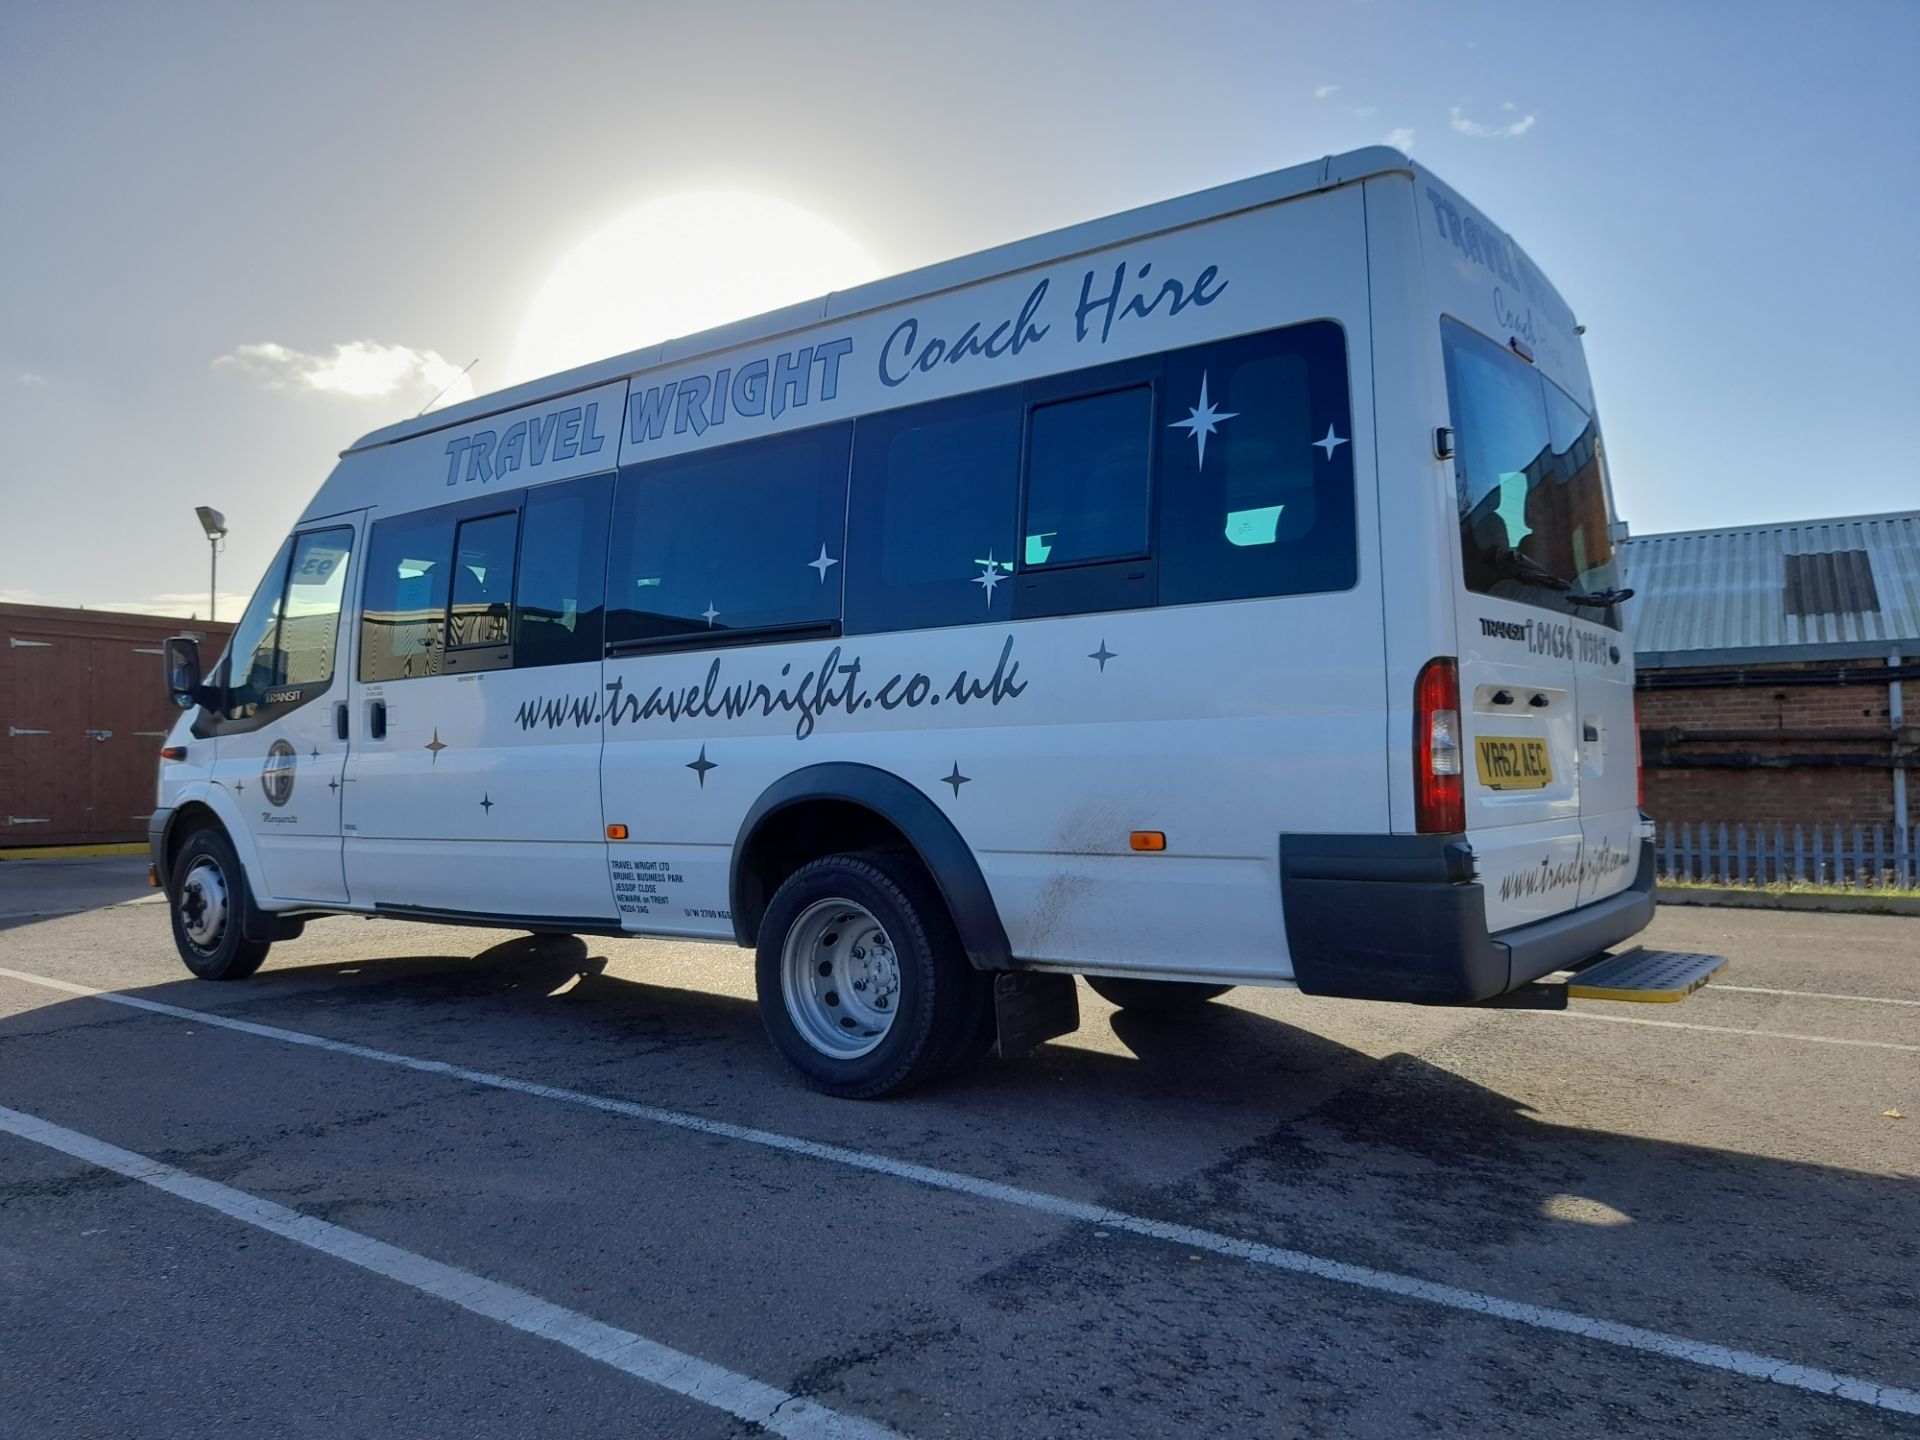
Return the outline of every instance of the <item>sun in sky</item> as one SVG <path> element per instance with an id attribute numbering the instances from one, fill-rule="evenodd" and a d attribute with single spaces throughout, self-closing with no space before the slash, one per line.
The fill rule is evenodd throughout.
<path id="1" fill-rule="evenodd" d="M 520 330 L 512 368 L 515 380 L 530 379 L 691 333 L 873 279 L 881 272 L 876 261 L 857 241 L 825 219 L 787 202 L 742 192 L 716 191 L 671 195 L 637 206 L 581 242 L 556 265 L 535 293 Z"/>

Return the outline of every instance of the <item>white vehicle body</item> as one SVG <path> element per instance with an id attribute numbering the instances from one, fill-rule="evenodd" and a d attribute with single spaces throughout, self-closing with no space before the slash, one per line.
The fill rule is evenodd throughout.
<path id="1" fill-rule="evenodd" d="M 154 848 L 165 875 L 188 816 L 229 832 L 263 924 L 327 911 L 415 915 L 548 930 L 698 937 L 749 944 L 779 876 L 817 847 L 903 837 L 940 887 L 975 966 L 1228 983 L 1295 984 L 1314 992 L 1445 1002 L 1482 1001 L 1625 939 L 1649 919 L 1651 874 L 1636 796 L 1632 648 L 1599 582 L 1614 538 L 1587 371 L 1572 313 L 1515 244 L 1430 172 L 1378 148 L 1331 158 L 967 257 L 482 398 L 371 434 L 343 455 L 298 522 L 276 629 L 271 574 L 215 685 L 232 685 L 263 614 L 274 631 L 256 690 L 182 715 L 161 774 Z M 1489 385 L 1547 409 L 1538 464 L 1502 458 L 1532 422 L 1484 415 Z M 1419 707 L 1416 686 L 1436 656 L 1456 661 L 1458 721 Z M 792 465 L 795 490 L 766 487 L 779 464 Z"/>

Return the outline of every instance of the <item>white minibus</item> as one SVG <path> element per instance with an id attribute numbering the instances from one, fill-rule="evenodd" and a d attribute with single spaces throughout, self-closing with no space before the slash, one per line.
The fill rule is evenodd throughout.
<path id="1" fill-rule="evenodd" d="M 1652 916 L 1651 828 L 1638 809 L 1633 677 L 1604 454 L 1575 318 L 1527 255 L 1447 185 L 1397 151 L 1368 148 L 957 259 L 469 401 L 370 434 L 344 453 L 289 535 L 219 662 L 204 673 L 191 640 L 169 645 L 169 688 L 184 711 L 164 750 L 151 846 L 184 962 L 204 979 L 242 978 L 314 915 L 345 912 L 563 934 L 698 937 L 755 949 L 760 1010 L 773 1043 L 810 1083 L 841 1096 L 876 1097 L 1075 1026 L 1074 974 L 1118 1005 L 1173 1010 L 1243 984 L 1423 1004 L 1528 1003 L 1542 977 L 1582 967 Z"/>

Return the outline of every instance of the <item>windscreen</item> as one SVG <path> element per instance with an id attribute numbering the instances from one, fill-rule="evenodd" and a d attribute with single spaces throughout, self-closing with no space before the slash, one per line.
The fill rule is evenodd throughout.
<path id="1" fill-rule="evenodd" d="M 1619 586 L 1606 473 L 1597 422 L 1571 398 L 1522 359 L 1454 321 L 1443 321 L 1443 341 L 1455 450 L 1454 456 L 1465 578 L 1469 590 L 1533 604 L 1621 628 L 1620 605 L 1606 600 Z"/>

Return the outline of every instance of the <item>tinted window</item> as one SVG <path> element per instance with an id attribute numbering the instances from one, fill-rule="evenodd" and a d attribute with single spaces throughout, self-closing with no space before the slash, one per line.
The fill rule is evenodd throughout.
<path id="1" fill-rule="evenodd" d="M 951 625 L 1011 617 L 1012 586 L 1002 581 L 1014 568 L 1022 409 L 1019 389 L 1013 388 L 897 411 L 859 421 L 856 434 L 845 581 L 847 629 L 864 632 Z"/>
<path id="2" fill-rule="evenodd" d="M 464 520 L 457 528 L 451 578 L 451 603 L 447 642 L 450 647 L 507 645 L 511 634 L 511 603 L 518 518 L 514 513 Z"/>
<path id="3" fill-rule="evenodd" d="M 732 630 L 822 624 L 839 619 L 850 425 L 821 428 L 630 468 L 619 475 L 609 570 L 608 642 L 694 637 Z"/>
<path id="4" fill-rule="evenodd" d="M 442 512 L 402 516 L 373 525 L 368 545 L 366 580 L 364 589 L 359 671 L 362 681 L 383 681 L 441 673 L 444 654 L 443 626 L 449 596 L 454 519 Z"/>
<path id="5" fill-rule="evenodd" d="M 1161 435 L 1160 600 L 1171 604 L 1348 588 L 1356 578 L 1352 450 L 1343 335 L 1334 323 L 1317 323 L 1174 353 L 1167 357 Z"/>
<path id="6" fill-rule="evenodd" d="M 1617 610 L 1573 605 L 1566 595 L 1608 589 L 1616 584 L 1604 471 L 1596 428 L 1582 410 L 1524 361 L 1450 320 L 1442 325 L 1455 454 L 1454 460 L 1465 581 L 1469 589 L 1618 624 Z"/>
<path id="7" fill-rule="evenodd" d="M 1030 418 L 1027 493 L 1022 563 L 1026 567 L 1056 566 L 1145 554 L 1147 546 L 1152 387 L 1140 386 L 1035 407 Z"/>
<path id="8" fill-rule="evenodd" d="M 598 659 L 601 653 L 608 514 L 612 484 L 610 477 L 601 476 L 536 488 L 527 493 L 523 517 L 514 620 L 514 665 L 520 667 L 559 664 Z"/>
<path id="9" fill-rule="evenodd" d="M 280 630 L 279 684 L 287 686 L 326 685 L 334 676 L 340 615 L 353 536 L 352 529 L 336 528 L 297 536 Z"/>
<path id="10" fill-rule="evenodd" d="M 284 543 L 265 573 L 259 587 L 229 641 L 228 698 L 224 709 L 230 718 L 243 718 L 259 703 L 260 697 L 277 683 L 278 630 L 291 540 Z"/>

